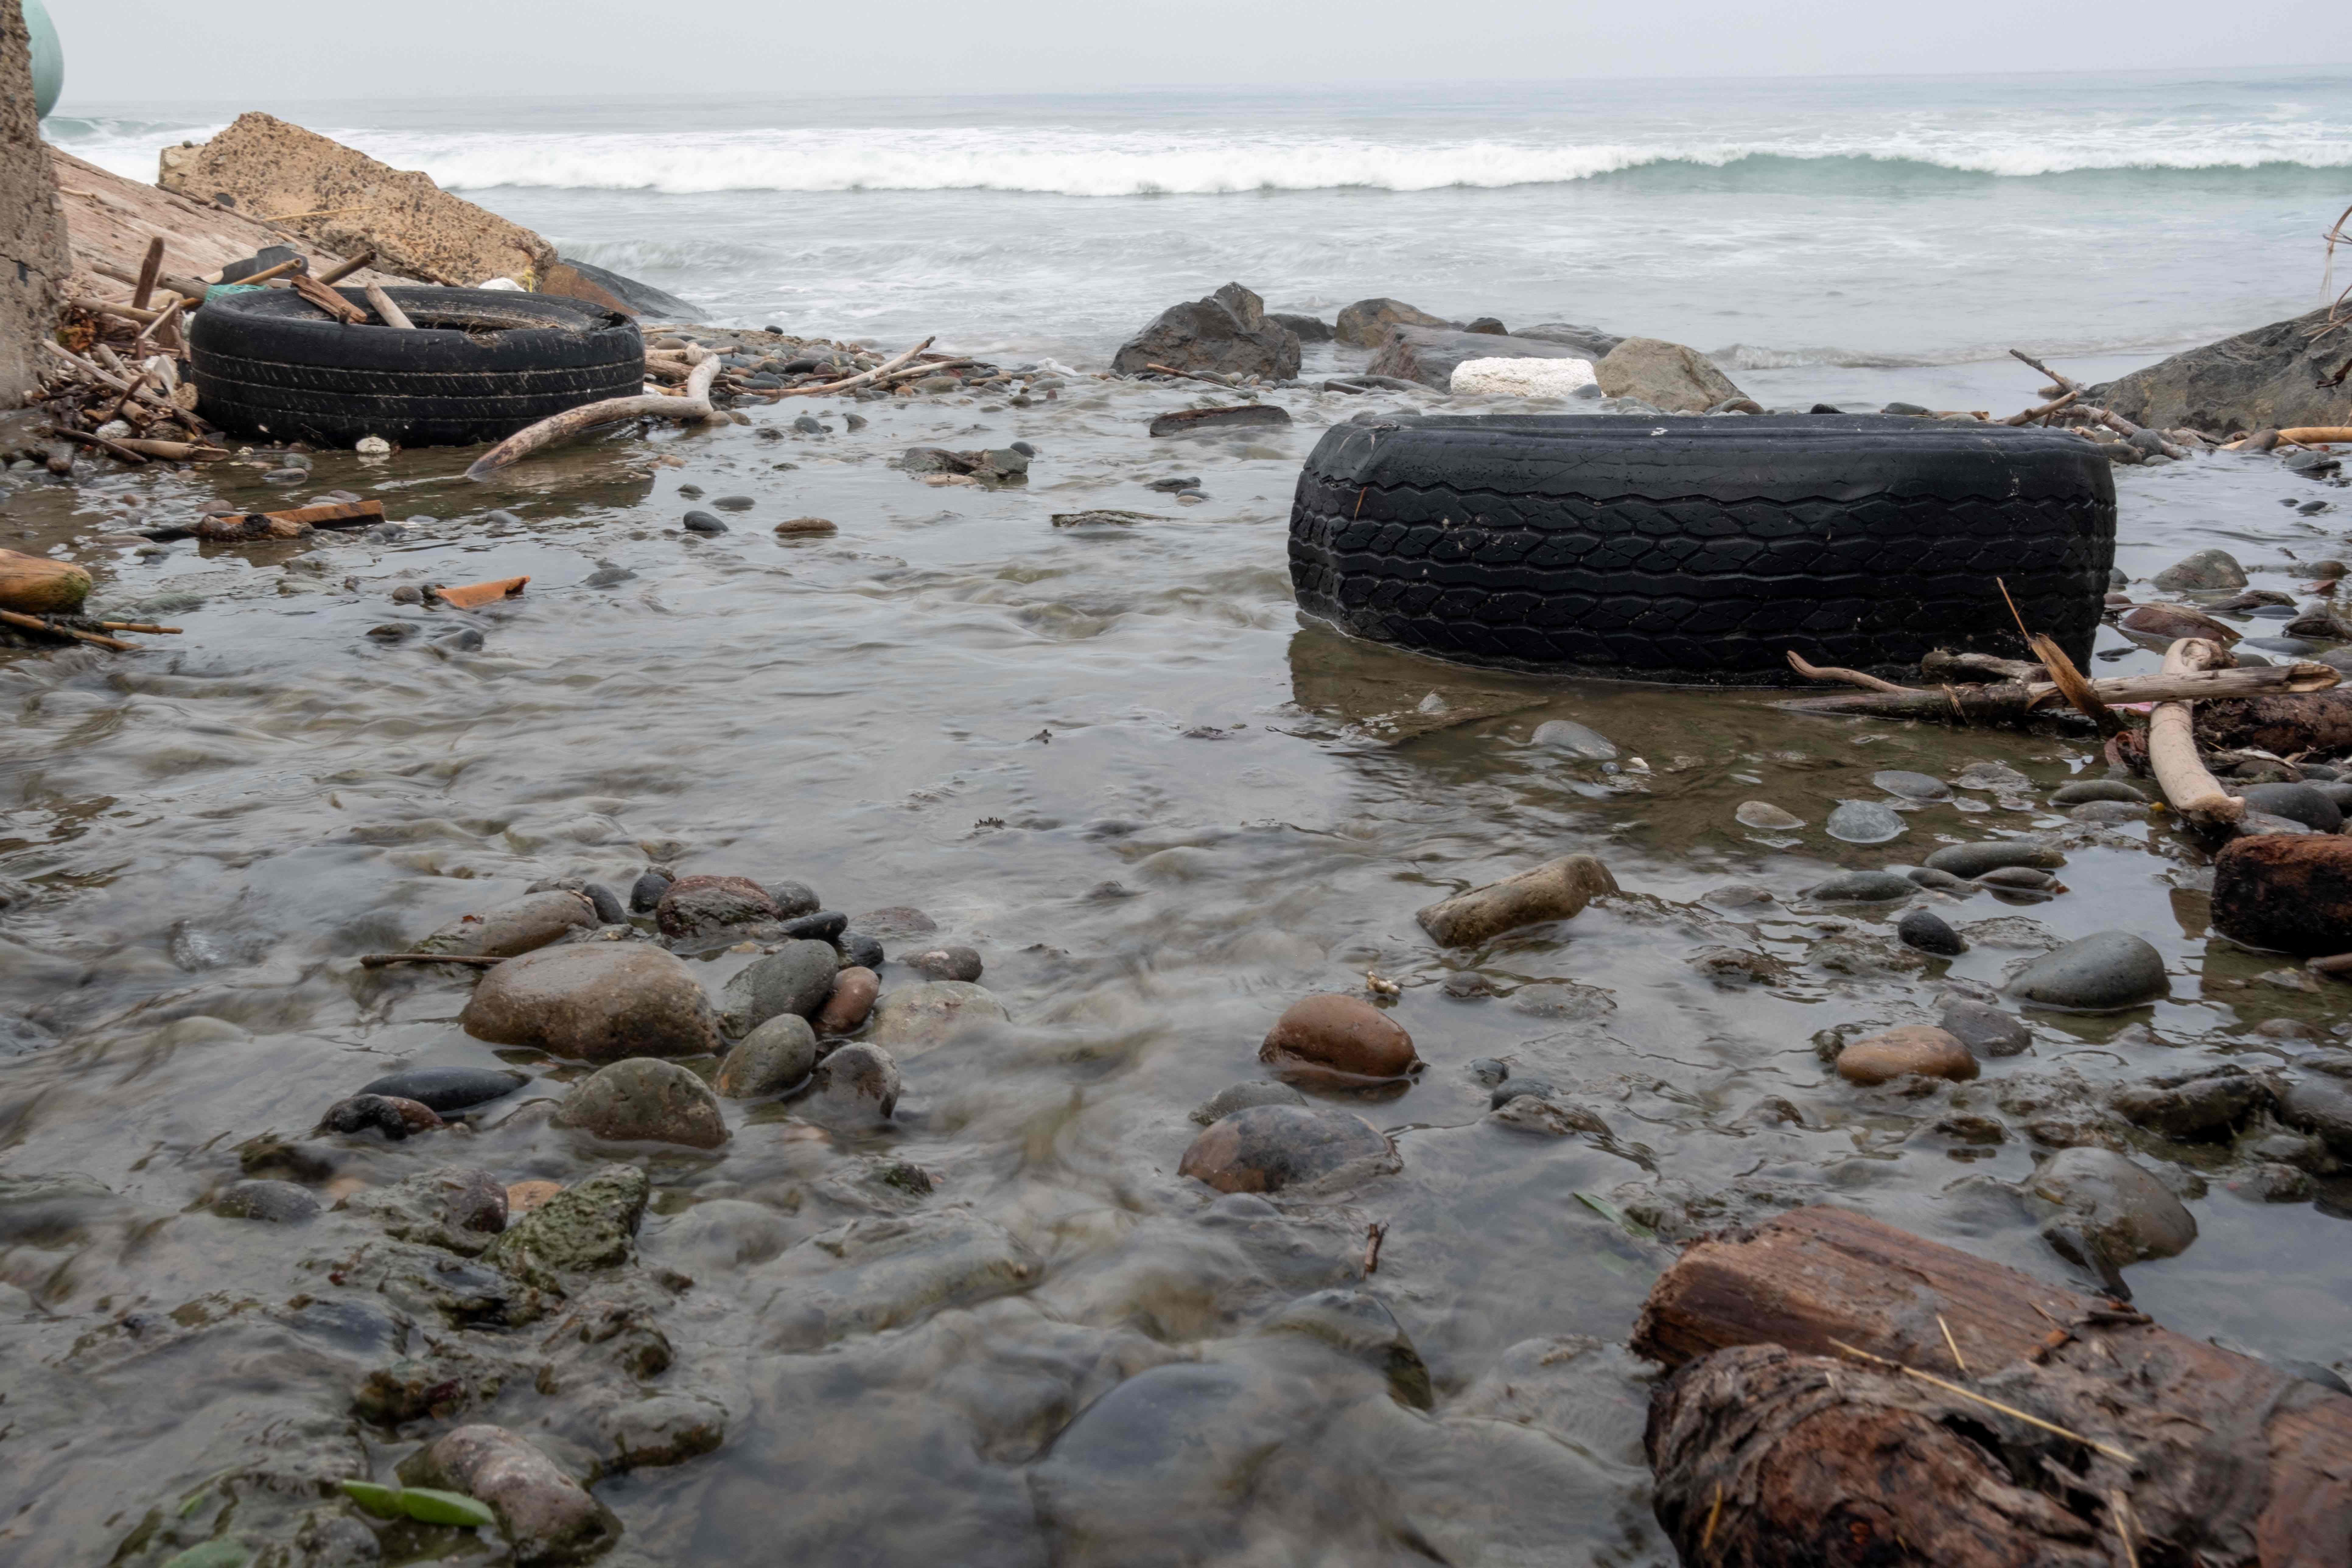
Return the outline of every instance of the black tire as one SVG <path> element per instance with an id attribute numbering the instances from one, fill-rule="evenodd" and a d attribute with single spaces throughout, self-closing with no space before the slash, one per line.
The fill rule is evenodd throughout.
<path id="1" fill-rule="evenodd" d="M 496 290 L 400 286 L 385 290 L 420 330 L 348 324 L 331 320 L 288 289 L 220 295 L 197 310 L 188 333 L 203 416 L 233 434 L 344 447 L 372 434 L 404 446 L 462 445 L 499 440 L 532 423 L 581 404 L 641 392 L 644 374 L 643 336 L 628 316 L 568 298 Z M 366 310 L 362 293 L 345 288 L 341 294 Z"/>
<path id="2" fill-rule="evenodd" d="M 2051 635 L 2078 664 L 2090 655 L 2114 553 L 2116 503 L 2110 466 L 2089 443 L 2062 433 L 1895 417 L 1831 416 L 1716 417 L 1402 416 L 1333 426 L 1309 456 L 1297 488 L 1289 542 L 1293 584 L 1301 608 L 1355 635 L 1466 662 L 1689 683 L 1788 683 L 1790 650 L 1819 664 L 1896 672 L 1938 647 L 2025 656 L 2000 579 L 2030 627 Z"/>

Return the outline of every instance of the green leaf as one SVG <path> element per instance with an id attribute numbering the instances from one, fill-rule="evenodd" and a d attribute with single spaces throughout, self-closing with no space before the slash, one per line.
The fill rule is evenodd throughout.
<path id="1" fill-rule="evenodd" d="M 224 1539 L 208 1542 L 178 1553 L 165 1562 L 162 1568 L 243 1568 L 251 1556 L 246 1548 L 235 1542 Z"/>
<path id="2" fill-rule="evenodd" d="M 1654 1231 L 1633 1219 L 1607 1199 L 1578 1190 L 1574 1195 L 1594 1212 L 1630 1235 L 1642 1239 L 1654 1240 L 1657 1237 Z"/>
<path id="3" fill-rule="evenodd" d="M 400 1505 L 410 1518 L 427 1523 L 487 1529 L 496 1527 L 496 1516 L 488 1505 L 463 1494 L 433 1489 L 407 1488 L 399 1491 Z"/>
<path id="4" fill-rule="evenodd" d="M 347 1479 L 340 1483 L 343 1492 L 365 1510 L 380 1518 L 395 1519 L 403 1517 L 401 1489 L 362 1480 Z"/>

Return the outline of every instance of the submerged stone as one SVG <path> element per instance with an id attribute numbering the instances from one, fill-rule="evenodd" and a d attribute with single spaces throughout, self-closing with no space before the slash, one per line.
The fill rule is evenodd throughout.
<path id="1" fill-rule="evenodd" d="M 618 1268 L 632 1260 L 634 1238 L 650 1193 L 646 1174 L 633 1166 L 613 1164 L 560 1191 L 515 1218 L 485 1253 L 484 1260 L 516 1278 L 561 1291 L 562 1275 Z"/>
<path id="2" fill-rule="evenodd" d="M 2010 993 L 2033 1004 L 2054 1009 L 2092 1012 L 2121 1010 L 2152 1002 L 2168 994 L 2168 982 L 2161 954 L 2145 940 L 2126 932 L 2109 931 L 2084 937 L 2030 963 L 2009 983 Z"/>
<path id="3" fill-rule="evenodd" d="M 593 1062 L 636 1056 L 693 1056 L 719 1049 L 717 1017 L 698 980 L 682 961 L 658 947 L 644 942 L 597 942 L 548 949 L 509 960 L 488 972 L 478 985 L 458 1020 L 468 1034 L 490 1043 L 535 1047 L 560 1057 Z"/>
<path id="4" fill-rule="evenodd" d="M 2045 1215 L 2044 1233 L 2062 1254 L 2079 1263 L 2093 1264 L 2087 1247 L 2116 1268 L 2138 1260 L 2175 1257 L 2194 1241 L 2198 1231 L 2193 1216 L 2157 1177 L 2122 1154 L 2099 1147 L 2081 1146 L 2063 1150 L 2042 1164 L 2022 1185 L 2027 1198 Z"/>
<path id="5" fill-rule="evenodd" d="M 1839 1054 L 1835 1067 L 1840 1077 L 1858 1085 L 1877 1085 L 1908 1074 L 1965 1081 L 1979 1076 L 1978 1061 L 1959 1039 L 1939 1027 L 1908 1025 L 1850 1042 Z"/>
<path id="6" fill-rule="evenodd" d="M 1198 1179 L 1221 1192 L 1276 1192 L 1293 1187 L 1337 1184 L 1394 1168 L 1395 1159 L 1389 1140 L 1360 1117 L 1334 1109 L 1266 1104 L 1237 1111 L 1216 1121 L 1196 1138 L 1181 1161 L 1178 1173 Z"/>
<path id="7" fill-rule="evenodd" d="M 1519 927 L 1575 916 L 1594 898 L 1619 892 L 1617 882 L 1601 861 L 1588 855 L 1573 855 L 1555 859 L 1505 879 L 1426 906 L 1416 913 L 1416 921 L 1441 947 L 1473 946 Z"/>
<path id="8" fill-rule="evenodd" d="M 1885 842 L 1902 835 L 1907 828 L 1900 815 L 1882 803 L 1874 801 L 1844 801 L 1832 812 L 1824 827 L 1829 836 L 1841 841 L 1865 844 Z"/>
<path id="9" fill-rule="evenodd" d="M 898 1052 L 938 1046 L 973 1027 L 1009 1022 L 1009 1015 L 996 995 L 978 984 L 955 981 L 935 981 L 895 991 L 882 996 L 873 1008 L 869 1041 Z"/>
<path id="10" fill-rule="evenodd" d="M 553 1125 L 578 1129 L 613 1142 L 650 1141 L 712 1150 L 728 1141 L 729 1132 L 715 1094 L 698 1077 L 670 1061 L 636 1057 L 611 1064 L 573 1086 L 551 1118 Z"/>

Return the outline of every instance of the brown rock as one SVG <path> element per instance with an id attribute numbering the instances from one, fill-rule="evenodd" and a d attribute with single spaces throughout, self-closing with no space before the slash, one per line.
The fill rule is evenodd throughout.
<path id="1" fill-rule="evenodd" d="M 2324 956 L 2352 951 L 2352 839 L 2340 835 L 2274 834 L 2239 838 L 2225 846 L 2215 858 L 2211 907 L 2213 926 L 2234 942 L 2258 949 L 2303 956 Z"/>
<path id="2" fill-rule="evenodd" d="M 1276 1104 L 1255 1106 L 1224 1116 L 1202 1131 L 1185 1152 L 1178 1171 L 1222 1192 L 1274 1192 L 1294 1187 L 1335 1187 L 1356 1178 L 1395 1169 L 1397 1162 L 1388 1139 L 1361 1118 L 1334 1109 Z"/>
<path id="3" fill-rule="evenodd" d="M 534 894 L 496 907 L 484 913 L 463 915 L 415 944 L 415 951 L 511 958 L 559 942 L 575 931 L 593 929 L 597 924 L 593 903 L 583 893 L 556 889 Z"/>
<path id="4" fill-rule="evenodd" d="M 1276 1066 L 1279 1077 L 1310 1086 L 1343 1087 L 1395 1080 L 1422 1068 L 1409 1033 L 1381 1010 L 1359 998 L 1326 993 L 1301 999 L 1285 1011 L 1264 1039 L 1258 1059 Z"/>
<path id="5" fill-rule="evenodd" d="M 656 918 L 661 932 L 674 938 L 704 934 L 730 927 L 782 920 L 782 910 L 761 886 L 745 878 L 698 875 L 682 878 L 671 884 L 656 906 Z"/>
<path id="6" fill-rule="evenodd" d="M 73 614 L 79 611 L 93 583 L 88 572 L 76 564 L 50 558 L 0 549 L 0 609 L 26 615 Z M 0 388 L 0 397 L 13 401 L 13 395 Z"/>
<path id="7" fill-rule="evenodd" d="M 1605 866 L 1591 855 L 1573 855 L 1550 861 L 1492 885 L 1470 890 L 1424 908 L 1415 914 L 1420 924 L 1442 947 L 1475 946 L 1504 932 L 1526 925 L 1574 916 L 1593 898 L 1621 890 Z"/>
<path id="8" fill-rule="evenodd" d="M 1334 340 L 1347 345 L 1364 348 L 1378 348 L 1387 338 L 1391 328 L 1401 326 L 1453 329 L 1454 324 L 1394 299 L 1377 297 L 1356 301 L 1339 311 L 1333 330 Z"/>
<path id="9" fill-rule="evenodd" d="M 787 536 L 828 535 L 837 532 L 837 525 L 830 520 L 813 517 L 801 517 L 783 521 L 775 525 L 773 531 L 776 534 Z"/>
<path id="10" fill-rule="evenodd" d="M 509 1184 L 505 1192 L 509 1217 L 518 1217 L 540 1207 L 564 1190 L 559 1183 L 543 1180 L 527 1180 Z"/>
<path id="11" fill-rule="evenodd" d="M 461 1026 L 474 1037 L 496 1044 L 535 1047 L 560 1057 L 603 1063 L 630 1057 L 677 1057 L 712 1053 L 719 1048 L 717 1018 L 707 994 L 692 971 L 674 955 L 647 942 L 587 942 L 544 949 L 506 961 L 485 973 L 460 1016 Z"/>
<path id="12" fill-rule="evenodd" d="M 2186 606 L 2160 604 L 2137 605 L 2116 623 L 2123 631 L 2166 643 L 2186 637 L 2205 638 L 2227 647 L 2240 640 L 2240 634 L 2221 622 Z"/>
<path id="13" fill-rule="evenodd" d="M 1955 1035 L 1928 1025 L 1899 1027 L 1852 1041 L 1838 1056 L 1835 1068 L 1842 1078 L 1858 1085 L 1875 1085 L 1909 1074 L 1960 1080 L 1974 1079 L 1980 1071 L 1976 1058 Z"/>
<path id="14" fill-rule="evenodd" d="M 858 965 L 838 971 L 832 992 L 814 1020 L 819 1037 L 851 1034 L 866 1021 L 878 994 L 878 978 L 873 971 Z"/>
<path id="15" fill-rule="evenodd" d="M 520 1436 L 495 1426 L 473 1425 L 456 1428 L 401 1463 L 397 1474 L 404 1485 L 457 1491 L 487 1504 L 496 1514 L 519 1564 L 530 1568 L 583 1562 L 608 1549 L 622 1532 L 618 1521 L 546 1455 Z"/>
<path id="16" fill-rule="evenodd" d="M 539 236 L 441 190 L 421 172 L 397 170 L 322 136 L 260 112 L 247 112 L 207 142 L 163 149 L 156 184 L 167 191 L 276 219 L 310 241 L 348 255 L 373 247 L 380 268 L 429 283 L 469 288 L 497 277 L 509 277 L 530 289 L 557 259 L 552 247 Z"/>
<path id="17" fill-rule="evenodd" d="M 1686 346 L 1660 340 L 1639 338 L 1625 338 L 1594 366 L 1601 391 L 1611 397 L 1631 397 L 1668 412 L 1698 413 L 1743 396 L 1739 389 L 1705 356 Z"/>

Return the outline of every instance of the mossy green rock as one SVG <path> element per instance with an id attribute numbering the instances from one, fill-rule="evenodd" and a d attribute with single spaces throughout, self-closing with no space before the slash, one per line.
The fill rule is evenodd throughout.
<path id="1" fill-rule="evenodd" d="M 570 1187 L 514 1222 L 484 1254 L 485 1260 L 527 1283 L 561 1292 L 562 1275 L 623 1267 L 632 1259 L 634 1237 L 649 1196 L 649 1182 L 644 1173 L 633 1167 L 613 1164 Z"/>

